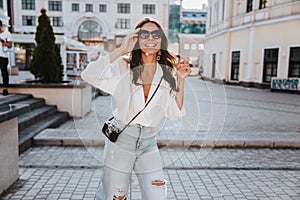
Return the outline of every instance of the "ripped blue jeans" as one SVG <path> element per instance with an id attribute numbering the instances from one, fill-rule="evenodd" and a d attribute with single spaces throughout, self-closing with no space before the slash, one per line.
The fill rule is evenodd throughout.
<path id="1" fill-rule="evenodd" d="M 154 128 L 150 128 L 137 125 L 131 125 L 126 128 L 125 131 L 120 134 L 115 144 L 106 139 L 104 150 L 104 171 L 101 183 L 96 195 L 96 200 L 128 200 L 128 190 L 130 183 L 132 171 L 136 173 L 141 190 L 142 200 L 167 200 L 167 190 L 166 181 L 163 174 L 161 158 L 156 142 L 156 132 Z"/>

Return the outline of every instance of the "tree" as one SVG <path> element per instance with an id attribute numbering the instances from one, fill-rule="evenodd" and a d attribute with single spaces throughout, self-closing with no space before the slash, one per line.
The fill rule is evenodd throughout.
<path id="1" fill-rule="evenodd" d="M 61 82 L 63 75 L 63 70 L 62 61 L 60 55 L 59 47 L 55 43 L 55 36 L 52 27 L 50 23 L 50 18 L 46 14 L 46 10 L 41 8 L 41 14 L 38 18 L 38 23 L 37 30 L 35 36 L 36 46 L 33 52 L 33 57 L 30 63 L 30 72 L 34 75 L 37 80 L 44 82 Z"/>

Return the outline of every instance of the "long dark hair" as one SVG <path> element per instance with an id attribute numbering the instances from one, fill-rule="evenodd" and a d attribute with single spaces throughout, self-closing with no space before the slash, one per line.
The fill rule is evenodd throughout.
<path id="1" fill-rule="evenodd" d="M 140 28 L 145 24 L 150 22 L 156 24 L 159 29 L 162 30 L 162 39 L 161 43 L 160 52 L 161 52 L 160 59 L 158 62 L 160 65 L 163 71 L 163 79 L 166 81 L 170 84 L 171 91 L 178 91 L 175 78 L 172 75 L 172 71 L 175 65 L 176 59 L 172 54 L 168 52 L 168 41 L 160 23 L 155 20 L 151 18 L 144 18 L 136 25 L 135 29 Z M 133 74 L 133 80 L 132 80 L 135 85 L 138 85 L 137 81 L 140 76 L 141 66 L 143 65 L 142 60 L 142 52 L 139 46 L 139 42 L 136 42 L 135 46 L 130 55 L 129 64 L 130 64 L 130 68 Z"/>

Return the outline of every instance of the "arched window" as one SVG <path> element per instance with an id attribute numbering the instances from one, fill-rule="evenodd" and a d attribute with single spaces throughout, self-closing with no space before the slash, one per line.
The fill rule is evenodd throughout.
<path id="1" fill-rule="evenodd" d="M 89 40 L 93 41 L 97 41 L 102 40 L 102 35 L 103 31 L 101 26 L 96 22 L 92 21 L 87 21 L 83 23 L 82 23 L 80 27 L 79 26 L 78 35 L 78 39 L 81 41 L 89 41 Z"/>

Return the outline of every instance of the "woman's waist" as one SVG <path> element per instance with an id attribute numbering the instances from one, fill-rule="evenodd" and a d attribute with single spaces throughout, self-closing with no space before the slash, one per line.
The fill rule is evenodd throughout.
<path id="1" fill-rule="evenodd" d="M 141 124 L 142 123 L 133 122 L 128 125 L 126 124 L 121 120 L 114 118 L 117 126 L 120 130 L 123 130 L 122 134 L 124 133 L 134 137 L 141 137 L 145 138 L 152 137 L 156 136 L 158 132 L 158 129 L 155 127 L 147 125 Z"/>

